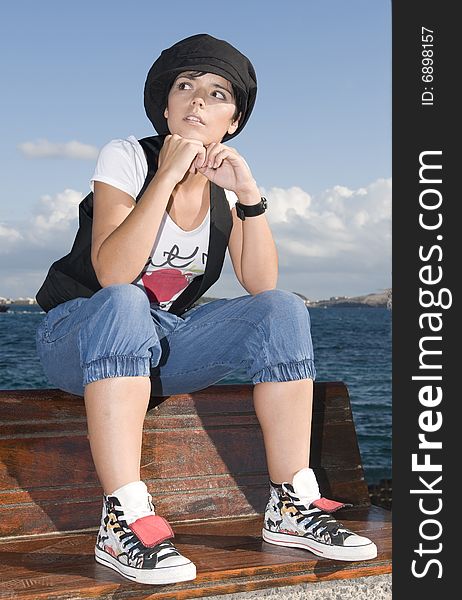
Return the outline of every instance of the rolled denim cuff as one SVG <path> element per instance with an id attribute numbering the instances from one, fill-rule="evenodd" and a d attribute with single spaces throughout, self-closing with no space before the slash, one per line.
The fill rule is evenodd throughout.
<path id="1" fill-rule="evenodd" d="M 133 376 L 150 376 L 150 357 L 123 356 L 115 355 L 108 357 L 97 359 L 83 365 L 83 385 L 106 378 Z"/>
<path id="2" fill-rule="evenodd" d="M 305 359 L 301 361 L 286 363 L 280 363 L 276 365 L 266 367 L 255 374 L 252 378 L 252 382 L 253 384 L 265 382 L 280 382 L 304 379 L 310 379 L 315 380 L 316 372 L 313 359 Z"/>

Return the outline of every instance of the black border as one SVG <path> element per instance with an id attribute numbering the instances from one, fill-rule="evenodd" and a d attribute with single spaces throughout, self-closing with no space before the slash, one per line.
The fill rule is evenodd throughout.
<path id="1" fill-rule="evenodd" d="M 393 136 L 393 454 L 393 596 L 400 600 L 415 592 L 420 600 L 439 598 L 435 594 L 458 595 L 457 588 L 459 523 L 458 500 L 460 451 L 457 441 L 462 438 L 457 410 L 462 400 L 456 386 L 456 374 L 459 367 L 461 319 L 457 315 L 458 286 L 461 270 L 457 261 L 462 254 L 458 243 L 462 236 L 457 215 L 462 199 L 458 181 L 462 168 L 462 156 L 459 150 L 460 120 L 456 104 L 461 104 L 456 91 L 460 84 L 460 24 L 456 17 L 456 4 L 448 1 L 398 0 L 392 1 Z M 428 326 L 420 329 L 419 316 L 425 312 L 440 312 L 443 325 L 440 332 L 441 342 L 434 342 L 434 349 L 442 349 L 442 354 L 433 356 L 433 363 L 442 365 L 442 370 L 425 370 L 425 375 L 441 375 L 443 380 L 432 384 L 442 386 L 442 402 L 431 410 L 440 411 L 443 421 L 440 430 L 427 434 L 428 439 L 442 442 L 442 449 L 430 451 L 432 462 L 443 465 L 441 473 L 418 473 L 412 470 L 412 454 L 420 452 L 420 463 L 426 451 L 418 450 L 419 416 L 426 409 L 419 400 L 419 388 L 432 383 L 412 380 L 412 376 L 424 373 L 419 368 L 419 341 L 429 333 Z M 438 231 L 427 231 L 419 225 L 419 196 L 427 183 L 419 183 L 419 156 L 423 151 L 442 150 L 442 155 L 426 161 L 442 164 L 441 183 L 432 185 L 442 193 L 441 213 L 443 221 Z M 434 30 L 434 80 L 430 83 L 422 83 L 421 26 Z M 433 290 L 436 296 L 439 288 L 447 288 L 452 294 L 452 305 L 445 309 L 423 308 L 419 300 L 419 287 Z M 441 536 L 433 541 L 422 540 L 419 529 L 424 519 L 436 518 L 441 523 Z M 418 271 L 430 262 L 435 270 L 441 265 L 443 276 L 440 284 L 422 285 Z M 431 482 L 441 474 L 440 494 L 412 494 L 410 490 L 419 488 L 419 474 Z M 434 88 L 433 106 L 421 106 L 421 96 L 425 86 Z M 441 511 L 432 517 L 422 514 L 418 504 L 421 496 L 426 508 L 439 506 L 442 500 Z M 419 259 L 419 247 L 423 246 L 425 256 L 433 244 L 441 246 L 442 256 L 436 249 L 427 263 Z M 441 551 L 420 556 L 415 551 L 421 541 L 426 549 L 436 550 L 441 542 Z M 436 524 L 426 524 L 423 531 L 434 536 L 439 529 Z M 412 560 L 417 560 L 416 571 L 424 575 L 418 578 L 412 574 Z M 441 570 L 437 563 L 427 564 L 432 558 L 441 562 Z"/>

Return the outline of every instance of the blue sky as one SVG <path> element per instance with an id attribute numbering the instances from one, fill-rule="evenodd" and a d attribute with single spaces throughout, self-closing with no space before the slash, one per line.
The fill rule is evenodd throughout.
<path id="1" fill-rule="evenodd" d="M 144 112 L 143 89 L 147 72 L 161 51 L 180 39 L 196 33 L 207 33 L 230 42 L 250 58 L 257 72 L 258 94 L 253 114 L 242 133 L 228 143 L 245 157 L 261 190 L 277 209 L 267 212 L 280 253 L 280 288 L 296 290 L 312 298 L 366 293 L 391 285 L 391 2 L 384 0 L 283 1 L 183 2 L 81 0 L 77 3 L 48 0 L 10 2 L 2 11 L 0 66 L 2 85 L 0 156 L 3 166 L 0 212 L 0 296 L 34 296 L 51 263 L 69 251 L 75 234 L 78 199 L 87 194 L 98 150 L 112 138 L 156 134 Z M 216 283 L 210 294 L 234 296 L 244 293 L 227 265 L 222 282 Z M 48 144 L 51 152 L 27 152 L 26 147 L 41 148 Z M 70 142 L 76 142 L 81 151 L 69 152 Z M 361 255 L 367 250 L 373 254 L 367 260 Z"/>

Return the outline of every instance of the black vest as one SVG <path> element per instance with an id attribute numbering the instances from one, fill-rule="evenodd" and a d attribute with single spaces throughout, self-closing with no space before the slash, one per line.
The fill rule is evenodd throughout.
<path id="1" fill-rule="evenodd" d="M 89 297 L 102 288 L 96 276 L 91 260 L 92 216 L 93 212 L 93 192 L 91 192 L 79 203 L 79 227 L 71 251 L 65 256 L 52 264 L 44 281 L 36 296 L 37 302 L 45 312 L 62 303 L 78 297 Z M 194 304 L 218 279 L 221 273 L 232 225 L 232 216 L 224 189 L 210 182 L 210 232 L 207 261 L 204 274 L 196 277 L 171 305 L 168 311 L 179 316 Z M 144 184 L 136 199 L 137 203 L 157 171 L 157 159 L 166 135 L 157 135 L 138 140 L 147 155 L 148 173 Z"/>

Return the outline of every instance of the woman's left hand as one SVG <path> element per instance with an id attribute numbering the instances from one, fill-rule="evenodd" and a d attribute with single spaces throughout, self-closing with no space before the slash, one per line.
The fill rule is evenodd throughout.
<path id="1" fill-rule="evenodd" d="M 211 181 L 222 188 L 232 191 L 238 195 L 257 188 L 256 182 L 252 175 L 248 166 L 244 160 L 235 149 L 218 142 L 213 142 L 206 147 L 206 154 L 205 159 L 198 157 L 192 165 L 192 169 L 196 168 Z"/>

